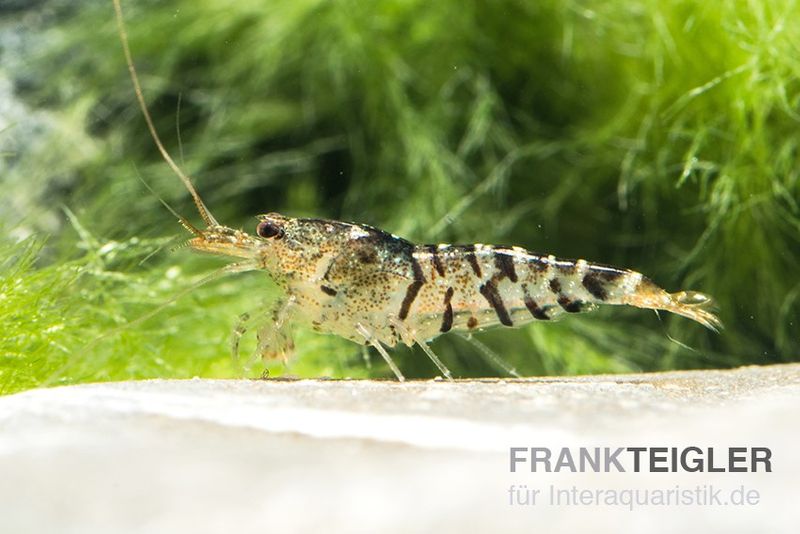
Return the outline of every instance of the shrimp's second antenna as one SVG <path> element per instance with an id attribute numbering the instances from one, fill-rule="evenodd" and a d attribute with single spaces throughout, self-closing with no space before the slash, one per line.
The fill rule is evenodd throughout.
<path id="1" fill-rule="evenodd" d="M 220 225 L 209 212 L 190 180 L 173 161 L 162 144 L 148 112 L 130 52 L 119 0 L 113 0 L 128 68 L 140 106 L 158 150 L 189 191 L 207 228 L 200 230 L 176 213 L 183 226 L 195 235 L 188 244 L 197 251 L 239 259 L 228 271 L 264 270 L 285 293 L 265 314 L 270 322 L 268 328 L 259 330 L 258 351 L 263 358 L 286 357 L 293 345 L 290 334 L 291 324 L 302 321 L 318 331 L 336 335 L 364 345 L 373 345 L 400 381 L 405 379 L 385 348 L 402 343 L 411 347 L 417 343 L 445 377 L 451 379 L 451 372 L 426 344 L 434 338 L 450 331 L 470 332 L 496 326 L 517 327 L 533 321 L 548 321 L 566 314 L 588 311 L 601 304 L 624 305 L 670 312 L 687 317 L 716 332 L 722 324 L 711 311 L 712 298 L 693 291 L 669 293 L 638 272 L 590 262 L 533 253 L 521 248 L 477 244 L 463 245 L 419 245 L 367 225 L 312 218 L 294 218 L 274 213 L 259 216 L 254 235 Z M 242 330 L 237 328 L 232 344 L 235 353 Z"/>
<path id="2" fill-rule="evenodd" d="M 190 179 L 173 160 L 161 141 L 146 104 L 130 50 L 127 33 L 124 22 L 120 0 L 113 0 L 119 34 L 128 68 L 138 103 L 152 137 L 160 153 L 170 167 L 181 180 L 191 195 L 200 214 L 207 226 L 218 226 L 219 224 L 205 205 Z M 179 217 L 180 222 L 189 230 L 197 234 L 196 229 L 183 218 Z"/>

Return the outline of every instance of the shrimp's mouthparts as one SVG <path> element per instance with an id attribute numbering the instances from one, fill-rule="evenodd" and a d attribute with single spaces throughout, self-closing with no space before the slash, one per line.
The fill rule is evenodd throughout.
<path id="1" fill-rule="evenodd" d="M 258 255 L 259 243 L 257 239 L 243 231 L 221 226 L 212 226 L 205 230 L 202 230 L 198 236 L 193 238 L 188 241 L 189 246 L 198 251 L 211 254 L 235 257 L 253 259 Z"/>

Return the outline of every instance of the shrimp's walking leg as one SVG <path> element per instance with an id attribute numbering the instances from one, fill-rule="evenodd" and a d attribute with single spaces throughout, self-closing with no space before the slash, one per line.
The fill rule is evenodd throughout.
<path id="1" fill-rule="evenodd" d="M 371 370 L 372 366 L 371 361 L 370 354 L 366 345 L 361 345 L 361 355 L 367 369 Z"/>
<path id="2" fill-rule="evenodd" d="M 291 313 L 296 301 L 294 295 L 284 299 L 278 299 L 271 308 L 267 321 L 258 329 L 257 336 L 258 341 L 257 345 L 256 356 L 260 356 L 263 361 L 281 358 L 286 365 L 288 358 L 294 348 L 294 344 L 289 332 L 289 325 L 291 317 Z"/>
<path id="3" fill-rule="evenodd" d="M 510 365 L 504 360 L 493 350 L 470 334 L 466 334 L 458 333 L 457 335 L 473 345 L 489 364 L 511 376 L 515 378 L 521 378 L 521 375 L 517 372 L 515 368 Z"/>
<path id="4" fill-rule="evenodd" d="M 426 354 L 437 367 L 444 377 L 449 380 L 453 380 L 452 374 L 450 371 L 427 344 L 427 343 L 400 321 L 395 320 L 391 322 L 400 335 L 401 339 L 407 340 L 412 340 L 421 347 Z"/>
<path id="5" fill-rule="evenodd" d="M 370 344 L 379 352 L 400 382 L 404 382 L 405 378 L 386 350 L 368 329 L 361 324 L 357 324 L 356 329 L 365 339 Z"/>
<path id="6" fill-rule="evenodd" d="M 281 357 L 286 361 L 293 347 L 293 343 L 288 331 L 287 324 L 291 307 L 294 303 L 294 298 L 278 299 L 270 305 L 266 320 L 263 315 L 251 312 L 242 314 L 236 323 L 231 336 L 231 354 L 236 368 L 245 373 L 251 368 L 259 356 L 264 360 Z M 243 366 L 240 359 L 240 345 L 242 337 L 257 321 L 260 325 L 257 332 L 258 345 L 255 352 Z"/>
<path id="7" fill-rule="evenodd" d="M 415 336 L 414 338 L 416 342 L 439 369 L 444 376 L 447 380 L 453 381 L 452 373 L 450 371 L 427 344 L 425 341 Z"/>
<path id="8" fill-rule="evenodd" d="M 244 313 L 239 316 L 231 335 L 231 355 L 235 368 L 242 370 L 239 357 L 239 351 L 241 339 L 248 330 L 249 327 L 252 320 L 250 313 Z"/>
<path id="9" fill-rule="evenodd" d="M 258 329 L 257 336 L 258 341 L 256 355 L 261 357 L 262 361 L 272 360 L 281 358 L 286 365 L 289 358 L 294 348 L 294 342 L 288 331 L 290 329 L 285 325 L 277 325 L 270 322 L 267 322 Z"/>

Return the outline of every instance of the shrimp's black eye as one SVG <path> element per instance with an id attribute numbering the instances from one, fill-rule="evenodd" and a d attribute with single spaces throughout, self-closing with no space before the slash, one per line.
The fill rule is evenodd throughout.
<path id="1" fill-rule="evenodd" d="M 283 229 L 271 222 L 267 221 L 261 221 L 258 225 L 256 230 L 257 236 L 264 238 L 275 238 L 279 239 L 283 237 L 284 233 Z"/>

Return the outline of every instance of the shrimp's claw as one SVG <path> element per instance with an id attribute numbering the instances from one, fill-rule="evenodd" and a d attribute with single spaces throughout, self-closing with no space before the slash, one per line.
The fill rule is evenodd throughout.
<path id="1" fill-rule="evenodd" d="M 691 319 L 696 321 L 713 331 L 717 333 L 723 328 L 722 322 L 713 312 L 715 305 L 713 298 L 708 295 L 694 291 L 682 291 L 669 294 L 670 300 L 669 304 L 664 309 Z"/>

